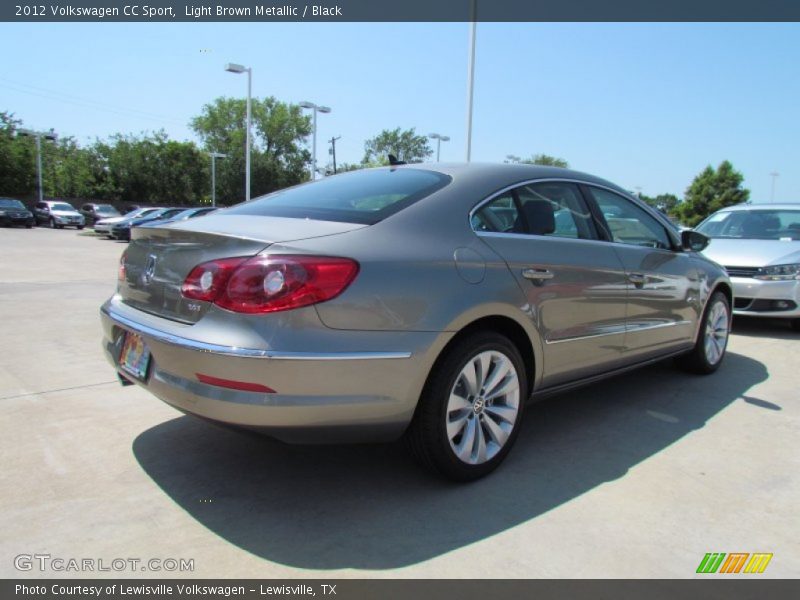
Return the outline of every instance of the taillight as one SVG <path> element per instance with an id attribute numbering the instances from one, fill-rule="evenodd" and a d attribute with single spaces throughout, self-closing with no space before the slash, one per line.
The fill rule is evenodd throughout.
<path id="1" fill-rule="evenodd" d="M 248 313 L 266 313 L 302 307 L 330 300 L 343 292 L 358 274 L 359 266 L 355 260 L 345 258 L 292 255 L 261 255 L 249 259 L 242 257 L 216 260 L 198 265 L 188 275 L 182 287 L 182 293 L 185 298 L 212 302 L 221 307 L 235 312 Z"/>
<path id="2" fill-rule="evenodd" d="M 118 283 L 124 283 L 126 278 L 126 268 L 125 263 L 127 255 L 127 248 L 122 254 L 120 260 L 118 270 Z"/>

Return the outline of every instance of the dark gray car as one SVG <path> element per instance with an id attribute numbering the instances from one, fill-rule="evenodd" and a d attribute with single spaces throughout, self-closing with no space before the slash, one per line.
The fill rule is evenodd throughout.
<path id="1" fill-rule="evenodd" d="M 503 460 L 518 433 L 526 401 L 673 356 L 693 372 L 712 373 L 723 360 L 730 322 L 731 286 L 724 270 L 698 253 L 708 239 L 690 230 L 679 234 L 662 216 L 610 182 L 570 170 L 522 165 L 405 165 L 357 171 L 284 190 L 198 219 L 133 230 L 133 240 L 122 259 L 117 293 L 101 308 L 107 355 L 125 383 L 136 382 L 179 410 L 216 421 L 258 430 L 288 442 L 392 440 L 404 435 L 420 461 L 447 477 L 467 481 L 487 474 Z"/>

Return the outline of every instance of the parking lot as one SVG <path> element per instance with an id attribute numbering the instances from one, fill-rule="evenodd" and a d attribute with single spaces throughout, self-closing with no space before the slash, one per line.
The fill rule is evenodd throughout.
<path id="1" fill-rule="evenodd" d="M 0 574 L 4 577 L 176 576 L 175 572 L 48 572 L 16 570 L 13 558 L 21 554 L 45 554 L 66 559 L 194 559 L 194 570 L 179 575 L 197 577 L 605 578 L 691 578 L 706 552 L 767 552 L 775 556 L 762 577 L 795 577 L 800 571 L 800 522 L 797 517 L 800 481 L 799 335 L 782 322 L 735 322 L 726 361 L 715 376 L 687 376 L 667 362 L 541 402 L 529 410 L 514 452 L 494 475 L 470 485 L 453 485 L 429 476 L 408 458 L 401 444 L 373 446 L 298 447 L 224 429 L 178 413 L 137 386 L 122 388 L 101 352 L 98 307 L 114 291 L 118 259 L 126 244 L 101 239 L 86 230 L 0 229 L 0 383 L 3 483 L 0 498 Z"/>

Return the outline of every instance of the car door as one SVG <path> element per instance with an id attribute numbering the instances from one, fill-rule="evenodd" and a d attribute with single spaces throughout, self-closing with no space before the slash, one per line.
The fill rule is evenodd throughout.
<path id="1" fill-rule="evenodd" d="M 575 183 L 561 181 L 547 181 L 527 184 L 501 193 L 478 206 L 471 216 L 473 228 L 481 239 L 505 260 L 527 298 L 529 314 L 541 336 L 543 344 L 543 387 L 548 387 L 601 372 L 621 363 L 624 346 L 627 282 L 623 266 L 610 244 L 598 240 L 598 233 L 586 203 Z"/>
<path id="2" fill-rule="evenodd" d="M 700 292 L 700 276 L 689 255 L 676 246 L 676 241 L 658 219 L 632 200 L 610 190 L 594 186 L 585 186 L 584 191 L 596 205 L 598 222 L 601 231 L 624 265 L 627 274 L 629 287 L 625 342 L 626 354 L 632 359 L 642 359 L 690 344 L 694 335 L 696 320 L 696 305 Z"/>

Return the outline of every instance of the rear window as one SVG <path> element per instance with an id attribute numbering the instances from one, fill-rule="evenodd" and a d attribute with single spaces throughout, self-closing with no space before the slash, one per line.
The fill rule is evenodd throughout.
<path id="1" fill-rule="evenodd" d="M 374 224 L 394 214 L 447 185 L 452 178 L 440 173 L 410 168 L 395 169 L 370 169 L 337 175 L 270 194 L 236 206 L 227 210 L 227 214 L 237 214 L 311 219 L 364 224 Z"/>

